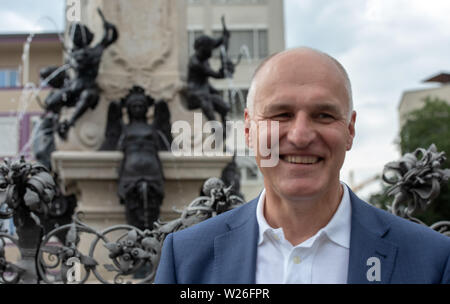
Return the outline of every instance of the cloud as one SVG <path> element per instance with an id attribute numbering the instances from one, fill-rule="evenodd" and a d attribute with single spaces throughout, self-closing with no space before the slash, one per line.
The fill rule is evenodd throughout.
<path id="1" fill-rule="evenodd" d="M 38 1 L 28 0 L 22 0 L 13 2 L 9 0 L 0 0 L 0 6 L 2 9 L 0 12 L 0 33 L 14 33 L 45 32 L 61 32 L 64 28 L 64 13 L 65 1 L 61 0 L 42 0 Z"/>
<path id="2" fill-rule="evenodd" d="M 2 11 L 0 14 L 0 20 L 2 20 L 2 27 L 1 25 L 2 32 L 17 32 L 18 28 L 22 32 L 40 32 L 44 29 L 40 26 L 23 17 L 16 13 L 9 11 Z"/>

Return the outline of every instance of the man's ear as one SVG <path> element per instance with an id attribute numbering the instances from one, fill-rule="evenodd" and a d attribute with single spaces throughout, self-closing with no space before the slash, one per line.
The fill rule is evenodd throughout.
<path id="1" fill-rule="evenodd" d="M 347 140 L 347 146 L 346 148 L 348 152 L 352 147 L 355 134 L 355 127 L 356 117 L 356 113 L 354 110 L 351 115 L 351 117 L 350 121 L 348 125 L 349 136 Z"/>
<path id="2" fill-rule="evenodd" d="M 251 120 L 248 108 L 246 108 L 244 112 L 244 124 L 245 140 L 247 147 L 250 148 L 252 147 L 251 142 L 252 141 L 251 134 L 251 130 L 250 128 L 251 124 Z"/>

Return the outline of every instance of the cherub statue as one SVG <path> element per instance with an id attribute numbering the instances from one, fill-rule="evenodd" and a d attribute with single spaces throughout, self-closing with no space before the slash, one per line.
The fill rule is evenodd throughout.
<path id="1" fill-rule="evenodd" d="M 92 47 L 89 46 L 93 40 L 94 36 L 87 26 L 80 23 L 75 23 L 71 25 L 69 33 L 73 43 L 73 47 L 69 52 L 69 64 L 75 73 L 75 77 L 68 82 L 60 89 L 46 99 L 45 104 L 46 111 L 50 111 L 59 115 L 62 107 L 75 107 L 75 111 L 69 119 L 59 123 L 58 128 L 58 133 L 62 139 L 66 139 L 70 127 L 74 126 L 76 122 L 89 108 L 93 109 L 98 105 L 100 89 L 96 82 L 103 51 L 118 39 L 118 33 L 116 27 L 105 19 L 100 9 L 97 10 L 103 21 L 104 33 L 103 39 L 99 43 Z"/>
<path id="2" fill-rule="evenodd" d="M 189 110 L 200 109 L 209 121 L 215 120 L 215 111 L 219 114 L 221 118 L 224 130 L 225 131 L 226 116 L 230 110 L 230 106 L 225 102 L 219 91 L 214 88 L 209 82 L 210 77 L 218 79 L 231 78 L 234 72 L 235 64 L 229 58 L 227 54 L 230 33 L 227 29 L 223 18 L 222 17 L 223 29 L 223 33 L 221 37 L 215 39 L 206 35 L 202 35 L 195 40 L 194 45 L 195 53 L 189 58 L 188 71 L 187 87 L 181 92 Z M 222 46 L 225 52 L 221 52 L 221 68 L 217 71 L 213 70 L 209 64 L 209 60 L 212 56 L 213 50 Z"/>
<path id="3" fill-rule="evenodd" d="M 55 96 L 60 96 L 60 91 L 68 80 L 66 70 L 62 67 L 50 66 L 41 69 L 40 74 L 41 80 L 46 82 L 52 89 L 46 98 L 43 103 L 37 96 L 38 102 L 45 111 L 41 117 L 41 122 L 37 125 L 37 129 L 34 133 L 32 149 L 35 159 L 48 169 L 51 170 L 51 154 L 55 149 L 55 145 L 54 134 L 57 129 L 59 114 L 64 103 L 50 105 Z"/>

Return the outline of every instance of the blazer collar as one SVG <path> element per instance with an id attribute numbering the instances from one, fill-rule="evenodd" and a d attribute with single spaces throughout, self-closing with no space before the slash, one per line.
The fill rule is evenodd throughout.
<path id="1" fill-rule="evenodd" d="M 216 276 L 217 283 L 240 284 L 254 284 L 256 272 L 256 260 L 258 232 L 258 227 L 256 217 L 256 209 L 258 198 L 242 206 L 238 212 L 234 212 L 228 220 L 227 224 L 229 231 L 216 237 L 214 243 L 215 264 L 214 269 Z"/>
<path id="2" fill-rule="evenodd" d="M 385 284 L 390 282 L 398 247 L 384 238 L 391 228 L 386 218 L 381 216 L 381 211 L 361 200 L 349 189 L 350 199 L 352 208 L 350 246 L 348 275 L 347 282 L 351 284 L 383 283 Z M 215 264 L 213 269 L 216 273 L 217 283 L 242 284 L 255 284 L 258 232 L 258 226 L 256 216 L 258 197 L 241 207 L 240 212 L 234 212 L 227 221 L 229 231 L 216 237 L 214 243 Z M 380 281 L 369 281 L 368 274 L 374 265 L 370 263 L 370 258 L 379 259 Z"/>
<path id="3" fill-rule="evenodd" d="M 390 229 L 390 225 L 386 217 L 381 216 L 382 211 L 372 206 L 361 200 L 350 190 L 350 196 L 352 208 L 352 212 L 350 246 L 348 276 L 348 284 L 355 284 L 380 283 L 386 284 L 390 282 L 391 277 L 397 253 L 397 247 L 393 244 L 385 239 Z M 376 266 L 374 260 L 379 264 L 380 280 L 372 281 L 374 273 L 372 272 Z"/>

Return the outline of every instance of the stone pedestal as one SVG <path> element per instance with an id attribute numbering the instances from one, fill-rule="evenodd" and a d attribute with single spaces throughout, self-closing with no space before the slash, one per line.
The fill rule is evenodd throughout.
<path id="1" fill-rule="evenodd" d="M 118 169 L 122 158 L 122 152 L 87 152 L 59 151 L 52 154 L 52 165 L 58 173 L 62 184 L 66 185 L 66 194 L 76 193 L 78 200 L 78 210 L 83 212 L 86 223 L 96 229 L 102 229 L 113 225 L 126 223 L 124 206 L 119 203 L 117 192 Z M 160 157 L 163 167 L 165 178 L 165 195 L 161 209 L 161 220 L 169 220 L 180 216 L 172 210 L 175 208 L 181 210 L 191 202 L 194 198 L 198 197 L 203 181 L 210 177 L 220 177 L 222 170 L 231 159 L 232 155 L 224 156 L 198 157 L 193 156 L 187 157 L 176 157 L 168 152 L 160 152 Z"/>

